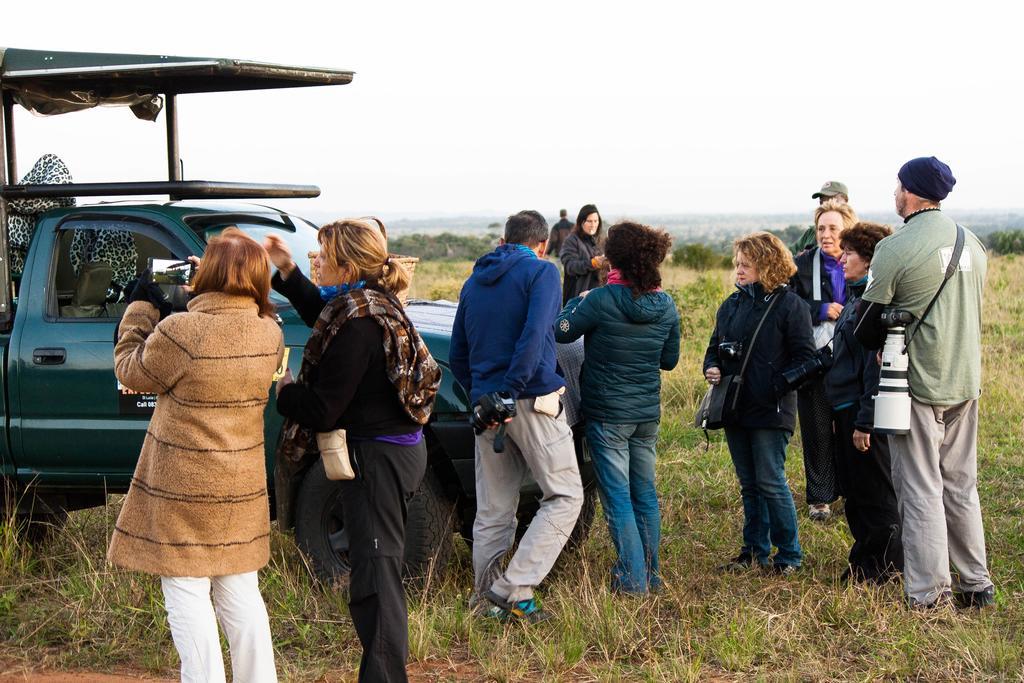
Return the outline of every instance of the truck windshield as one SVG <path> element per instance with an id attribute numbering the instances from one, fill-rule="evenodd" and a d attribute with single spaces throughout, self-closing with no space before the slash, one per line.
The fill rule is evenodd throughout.
<path id="1" fill-rule="evenodd" d="M 261 244 L 267 235 L 275 234 L 284 239 L 292 253 L 293 259 L 300 270 L 306 277 L 310 277 L 311 260 L 310 254 L 319 251 L 319 245 L 317 239 L 317 227 L 305 219 L 284 214 L 269 214 L 202 216 L 186 219 L 190 226 L 207 241 L 229 227 L 237 227 Z M 284 297 L 272 290 L 271 297 L 275 303 L 288 303 Z M 272 273 L 277 271 L 272 266 Z"/>

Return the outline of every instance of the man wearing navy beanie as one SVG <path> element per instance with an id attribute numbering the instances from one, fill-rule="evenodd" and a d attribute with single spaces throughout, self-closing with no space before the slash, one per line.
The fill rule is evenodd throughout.
<path id="1" fill-rule="evenodd" d="M 977 489 L 977 452 L 978 400 L 981 390 L 981 309 L 987 261 L 983 244 L 967 229 L 958 268 L 936 298 L 954 249 L 958 226 L 941 212 L 940 203 L 948 196 L 956 181 L 948 165 L 934 157 L 917 157 L 899 169 L 895 200 L 896 211 L 904 220 L 904 226 L 878 243 L 870 266 L 868 283 L 859 311 L 858 339 L 869 348 L 880 348 L 887 331 L 878 318 L 885 306 L 909 311 L 917 322 L 907 326 L 914 342 L 908 345 L 911 410 L 909 434 L 888 434 L 892 458 L 892 474 L 903 530 L 905 591 L 910 605 L 924 609 L 951 604 L 953 597 L 964 608 L 979 608 L 994 604 L 994 589 L 987 567 L 982 515 Z M 920 319 L 934 297 L 934 303 L 924 320 Z M 949 566 L 956 567 L 955 580 Z M 887 438 L 878 433 L 869 438 Z"/>

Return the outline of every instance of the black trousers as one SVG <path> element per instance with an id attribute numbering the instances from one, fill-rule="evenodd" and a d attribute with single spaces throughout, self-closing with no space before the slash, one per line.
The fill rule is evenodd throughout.
<path id="1" fill-rule="evenodd" d="M 903 552 L 900 521 L 891 473 L 891 459 L 887 436 L 871 434 L 870 449 L 866 453 L 856 449 L 852 440 L 857 407 L 853 406 L 833 413 L 838 444 L 837 471 L 846 498 L 845 513 L 854 542 L 849 555 L 850 572 L 855 579 L 882 582 L 903 569 Z"/>
<path id="2" fill-rule="evenodd" d="M 834 433 L 832 410 L 825 394 L 823 378 L 819 378 L 798 390 L 797 395 L 798 412 L 806 480 L 806 500 L 809 505 L 832 503 L 843 493 L 836 476 L 836 441 Z"/>
<path id="3" fill-rule="evenodd" d="M 341 482 L 344 523 L 349 539 L 349 558 L 352 566 L 349 605 L 351 618 L 363 648 L 359 677 L 360 682 L 399 682 L 407 680 L 405 667 L 408 654 L 408 623 L 402 572 L 407 504 L 423 479 L 427 460 L 425 442 L 409 447 L 373 441 L 352 443 L 350 451 L 356 476 L 353 480 Z"/>

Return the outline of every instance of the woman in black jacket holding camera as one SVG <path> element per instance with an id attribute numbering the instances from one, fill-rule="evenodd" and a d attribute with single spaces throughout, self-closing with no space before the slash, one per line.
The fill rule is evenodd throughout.
<path id="1" fill-rule="evenodd" d="M 842 253 L 840 259 L 844 272 L 849 298 L 837 322 L 832 365 L 825 377 L 825 392 L 832 410 L 837 448 L 836 469 L 845 497 L 845 512 L 854 543 L 849 554 L 849 567 L 842 577 L 862 581 L 884 582 L 903 569 L 903 551 L 897 501 L 891 475 L 891 462 L 887 438 L 873 436 L 874 396 L 878 388 L 880 370 L 874 350 L 865 349 L 855 337 L 857 324 L 856 303 L 866 287 L 868 271 L 876 244 L 891 233 L 890 227 L 862 221 L 844 232 L 841 238 Z"/>
<path id="2" fill-rule="evenodd" d="M 791 574 L 803 563 L 797 531 L 796 510 L 784 470 L 786 447 L 795 427 L 796 399 L 785 383 L 781 373 L 815 357 L 809 312 L 798 296 L 785 285 L 796 270 L 789 250 L 776 236 L 759 231 L 734 241 L 737 290 L 719 308 L 704 362 L 704 373 L 708 383 L 717 384 L 741 373 L 745 357 L 750 356 L 740 382 L 736 412 L 726 416 L 725 435 L 740 484 L 744 512 L 743 543 L 740 553 L 718 569 L 725 571 L 741 571 L 757 565 L 779 574 Z M 779 550 L 770 558 L 772 544 Z"/>

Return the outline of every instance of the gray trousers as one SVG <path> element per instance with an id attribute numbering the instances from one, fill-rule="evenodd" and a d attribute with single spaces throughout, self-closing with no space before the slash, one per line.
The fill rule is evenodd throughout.
<path id="1" fill-rule="evenodd" d="M 517 416 L 507 425 L 504 453 L 495 453 L 492 447 L 496 431 L 491 429 L 476 437 L 475 464 L 477 510 L 473 528 L 473 566 L 477 594 L 489 589 L 511 602 L 531 599 L 534 588 L 544 579 L 558 557 L 576 523 L 584 498 L 571 432 L 565 420 L 564 410 L 557 418 L 535 412 L 531 398 L 517 401 Z M 541 505 L 502 574 L 499 562 L 515 542 L 520 488 L 528 475 L 532 475 L 542 491 Z"/>
<path id="2" fill-rule="evenodd" d="M 927 605 L 934 602 L 943 591 L 978 591 L 992 585 L 987 568 L 983 523 L 977 488 L 977 450 L 978 406 L 976 399 L 953 406 L 932 406 L 912 400 L 911 433 L 907 435 L 890 435 L 893 485 L 897 496 L 905 558 L 904 573 L 905 592 L 912 603 Z M 950 569 L 952 563 L 959 577 L 953 582 Z"/>

